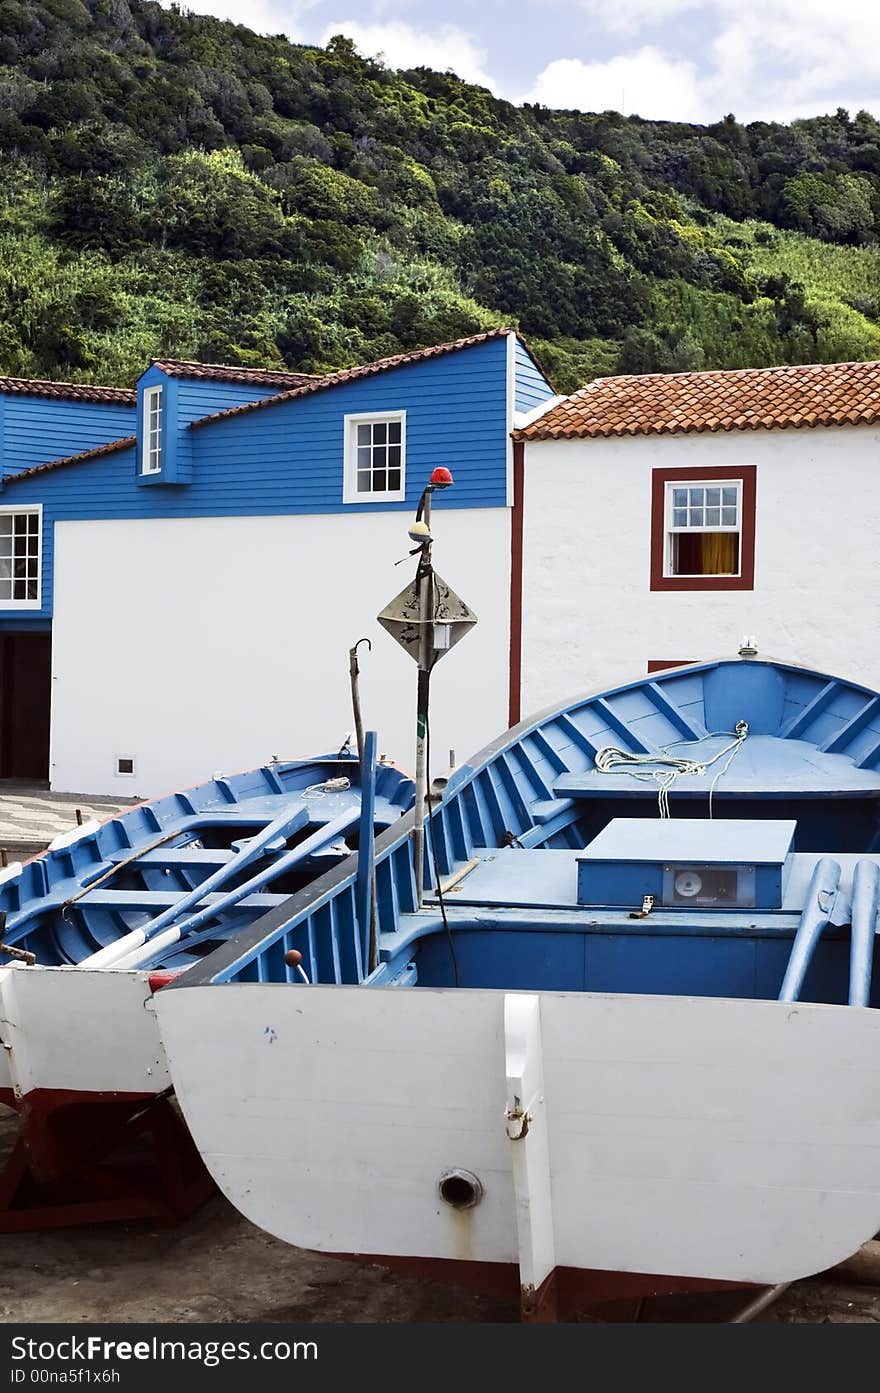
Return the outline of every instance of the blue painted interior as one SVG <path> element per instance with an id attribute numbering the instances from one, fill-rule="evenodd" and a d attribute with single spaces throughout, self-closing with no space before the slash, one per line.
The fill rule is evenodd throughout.
<path id="1" fill-rule="evenodd" d="M 502 336 L 441 357 L 427 359 L 191 429 L 194 420 L 280 392 L 225 383 L 170 377 L 153 365 L 138 383 L 137 431 L 142 433 L 142 403 L 145 387 L 162 384 L 164 392 L 163 470 L 159 475 L 142 476 L 139 449 L 132 448 L 25 479 L 6 479 L 4 504 L 43 504 L 42 606 L 25 613 L 50 618 L 53 606 L 54 527 L 59 520 L 255 516 L 385 510 L 412 511 L 433 469 L 443 464 L 452 470 L 456 487 L 435 498 L 435 508 L 506 507 L 507 475 L 507 341 Z M 343 504 L 344 415 L 352 413 L 402 410 L 407 411 L 406 500 L 399 503 Z M 133 410 L 120 434 L 131 434 L 135 425 Z M 0 617 L 14 619 L 18 610 L 5 610 Z"/>
<path id="2" fill-rule="evenodd" d="M 195 904 L 197 911 L 215 906 L 218 911 L 175 944 L 157 952 L 150 968 L 181 972 L 214 947 L 356 852 L 362 832 L 360 771 L 357 759 L 347 754 L 268 766 L 208 783 L 128 810 L 75 841 L 31 861 L 0 886 L 0 911 L 6 912 L 5 943 L 35 954 L 41 966 L 74 964 L 167 911 L 172 921 L 183 920 L 187 911 L 170 912 L 210 877 L 223 876 L 222 886 Z M 389 829 L 412 804 L 412 780 L 392 766 L 379 763 L 371 796 L 373 833 Z M 239 870 L 245 843 L 280 817 L 298 820 L 287 833 L 270 842 L 252 864 Z M 252 882 L 260 879 L 237 904 L 226 904 L 223 896 Z M 326 787 L 328 781 L 342 779 L 344 787 Z"/>
<path id="3" fill-rule="evenodd" d="M 810 1001 L 847 1002 L 852 885 L 859 859 L 880 865 L 880 704 L 877 694 L 858 685 L 783 664 L 738 660 L 696 665 L 674 675 L 659 674 L 541 714 L 507 733 L 453 773 L 429 824 L 441 880 L 453 879 L 444 897 L 448 929 L 440 916 L 432 856 L 423 867 L 427 906 L 417 912 L 409 816 L 375 842 L 380 962 L 370 986 L 451 986 L 457 979 L 449 940 L 455 945 L 458 986 L 677 993 L 775 998 L 799 929 L 813 911 L 811 877 L 820 854 L 834 858 L 843 869 L 829 924 L 820 935 L 801 995 Z M 283 961 L 286 949 L 299 948 L 312 982 L 364 982 L 343 968 L 360 933 L 354 867 L 346 866 L 272 912 L 193 969 L 181 985 L 293 980 Z M 752 826 L 738 831 L 737 823 L 757 819 L 783 824 L 764 860 L 784 872 L 782 896 L 761 892 L 754 908 L 661 903 L 645 918 L 632 917 L 641 907 L 640 868 L 648 859 L 666 865 L 664 837 L 679 855 L 691 849 L 712 867 L 726 858 L 705 848 L 720 839 L 734 861 L 747 846 L 757 867 Z M 656 781 L 596 772 L 595 756 L 606 745 L 651 758 L 672 745 L 674 754 L 703 759 L 730 740 L 715 729 L 715 718 L 756 729 L 712 787 L 713 811 L 724 827 L 646 838 L 642 818 L 660 819 Z M 577 896 L 577 860 L 614 818 L 616 856 L 632 873 L 630 905 L 580 905 Z M 681 775 L 668 791 L 671 816 L 709 820 L 707 774 Z M 878 973 L 865 996 L 878 1006 Z M 745 775 L 737 774 L 737 762 L 749 755 Z M 761 793 L 762 769 L 772 794 Z"/>

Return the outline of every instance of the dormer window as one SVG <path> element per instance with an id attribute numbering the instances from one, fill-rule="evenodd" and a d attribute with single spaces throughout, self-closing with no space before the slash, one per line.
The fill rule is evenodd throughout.
<path id="1" fill-rule="evenodd" d="M 343 502 L 348 503 L 402 502 L 405 498 L 405 438 L 406 416 L 405 410 L 378 414 L 349 414 L 344 419 L 345 445 Z"/>
<path id="2" fill-rule="evenodd" d="M 142 419 L 141 468 L 143 474 L 156 474 L 162 471 L 163 435 L 162 412 L 163 390 L 161 386 L 145 388 L 143 395 Z"/>

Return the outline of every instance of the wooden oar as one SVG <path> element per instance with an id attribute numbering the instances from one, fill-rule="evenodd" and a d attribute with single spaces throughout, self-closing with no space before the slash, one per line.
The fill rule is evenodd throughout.
<path id="1" fill-rule="evenodd" d="M 199 903 L 205 895 L 216 891 L 264 852 L 270 843 L 280 837 L 287 837 L 303 829 L 309 822 L 309 810 L 300 804 L 292 812 L 289 806 L 260 832 L 245 842 L 239 852 L 226 864 L 178 901 L 155 918 L 76 964 L 77 969 L 102 969 L 113 965 L 151 938 L 186 911 Z"/>

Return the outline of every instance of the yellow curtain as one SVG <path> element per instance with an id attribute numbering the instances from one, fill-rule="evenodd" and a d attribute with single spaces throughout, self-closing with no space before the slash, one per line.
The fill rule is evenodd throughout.
<path id="1" fill-rule="evenodd" d="M 738 558 L 738 536 L 734 533 L 708 533 L 702 535 L 702 575 L 727 575 L 736 574 Z"/>

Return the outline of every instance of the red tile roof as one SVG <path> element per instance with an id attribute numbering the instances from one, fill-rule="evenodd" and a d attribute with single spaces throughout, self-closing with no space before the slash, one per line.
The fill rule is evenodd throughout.
<path id="1" fill-rule="evenodd" d="M 294 388 L 308 383 L 322 381 L 320 377 L 305 373 L 271 369 L 263 369 L 232 365 L 210 364 L 187 360 L 153 359 L 152 364 L 172 376 L 204 380 L 216 380 L 263 387 Z"/>
<path id="2" fill-rule="evenodd" d="M 189 429 L 197 429 L 215 421 L 276 405 L 310 393 L 330 388 L 399 367 L 469 348 L 506 335 L 514 331 L 508 328 L 498 328 L 448 343 L 423 348 L 384 358 L 368 364 L 355 366 L 313 379 L 302 385 L 274 396 L 233 408 L 193 421 Z"/>
<path id="3" fill-rule="evenodd" d="M 611 437 L 880 423 L 880 361 L 833 364 L 674 374 L 631 375 L 598 379 L 560 403 L 513 435 L 520 440 Z"/>
<path id="4" fill-rule="evenodd" d="M 18 472 L 6 475 L 3 480 L 4 485 L 50 471 L 63 466 L 81 463 L 96 458 L 134 447 L 137 439 L 134 434 L 82 452 L 43 463 Z"/>
<path id="5" fill-rule="evenodd" d="M 131 389 L 50 381 L 22 379 L 4 376 L 0 376 L 0 392 L 14 395 L 35 396 L 50 398 L 127 405 L 133 406 L 136 402 L 136 392 Z"/>

